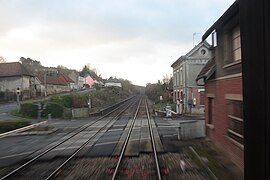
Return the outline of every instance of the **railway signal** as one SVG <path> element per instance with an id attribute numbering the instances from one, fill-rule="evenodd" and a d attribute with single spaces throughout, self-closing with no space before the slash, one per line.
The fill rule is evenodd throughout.
<path id="1" fill-rule="evenodd" d="M 19 98 L 21 94 L 21 91 L 19 87 L 18 86 L 16 90 L 17 102 L 17 109 L 19 113 L 20 108 L 20 104 L 19 99 L 21 98 Z"/>

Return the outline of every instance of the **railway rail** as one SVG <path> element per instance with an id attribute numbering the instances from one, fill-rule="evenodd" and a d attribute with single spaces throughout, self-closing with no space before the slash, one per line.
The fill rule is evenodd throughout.
<path id="1" fill-rule="evenodd" d="M 118 177 L 120 180 L 120 169 L 125 167 L 121 167 L 121 165 L 125 163 L 122 162 L 125 161 L 124 156 L 125 158 L 125 153 L 129 142 L 130 140 L 131 134 L 134 129 L 135 122 L 139 114 L 140 109 L 143 113 L 142 108 L 145 108 L 146 116 L 147 119 L 150 136 L 152 149 L 153 158 L 155 173 L 156 171 L 156 178 L 154 179 L 158 179 L 161 180 L 162 179 L 161 175 L 159 162 L 157 154 L 156 146 L 154 136 L 153 127 L 152 129 L 152 124 L 146 99 L 141 99 L 138 105 L 133 119 L 127 135 L 124 143 L 119 157 L 113 174 L 112 179 L 113 180 L 117 179 Z M 136 179 L 136 177 L 132 177 L 131 179 Z M 150 157 L 146 157 L 147 160 Z M 142 106 L 143 102 L 145 104 Z M 148 168 L 147 171 L 150 171 Z"/>
<path id="2" fill-rule="evenodd" d="M 78 138 L 83 136 L 82 132 L 89 129 L 90 128 L 94 125 L 99 123 L 99 121 L 109 116 L 110 115 L 115 114 L 105 125 L 98 130 L 86 141 L 77 148 L 65 161 L 60 163 L 60 165 L 53 170 L 54 171 L 47 174 L 50 174 L 45 176 L 45 179 L 50 179 L 58 175 L 59 175 L 60 170 L 78 154 L 88 143 L 99 135 L 107 129 L 112 125 L 112 122 L 116 120 L 123 112 L 135 102 L 134 100 L 125 103 L 114 109 L 108 113 L 99 118 L 92 122 L 88 123 L 85 125 L 79 128 L 74 130 L 70 133 L 66 135 L 64 139 L 57 143 L 53 143 L 49 145 L 50 147 L 45 150 L 40 150 L 43 152 L 39 152 L 32 158 L 7 174 L 0 178 L 2 180 L 15 178 L 17 175 L 24 174 L 23 172 L 29 170 L 27 169 L 31 169 L 31 166 L 41 158 L 54 150 L 60 146 L 63 145 L 69 141 L 75 139 L 77 140 Z"/>
<path id="3" fill-rule="evenodd" d="M 139 179 L 144 180 L 159 179 L 209 179 L 210 176 L 206 173 L 204 169 L 196 165 L 193 161 L 193 156 L 189 154 L 188 149 L 184 149 L 179 153 L 171 153 L 164 149 L 158 130 L 158 124 L 150 114 L 151 111 L 145 96 L 134 98 L 134 100 L 124 104 L 113 111 L 73 131 L 59 141 L 54 143 L 47 147 L 33 154 L 31 159 L 0 179 L 63 179 L 67 180 L 76 179 Z M 183 171 L 180 162 L 185 162 L 185 167 Z"/>

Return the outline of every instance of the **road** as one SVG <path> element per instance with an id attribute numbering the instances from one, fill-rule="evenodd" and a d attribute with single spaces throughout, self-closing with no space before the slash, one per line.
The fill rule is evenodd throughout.
<path id="1" fill-rule="evenodd" d="M 1 104 L 0 107 L 0 120 L 13 120 L 18 118 L 14 117 L 13 117 L 8 114 L 9 112 L 17 109 L 17 103 L 10 103 L 6 104 Z"/>

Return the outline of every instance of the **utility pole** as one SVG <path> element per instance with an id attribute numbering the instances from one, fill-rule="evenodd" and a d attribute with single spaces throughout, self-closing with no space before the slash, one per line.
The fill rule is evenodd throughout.
<path id="1" fill-rule="evenodd" d="M 44 76 L 44 95 L 46 98 L 47 94 L 46 90 L 47 92 L 46 81 L 47 77 L 46 79 L 47 73 L 46 69 L 45 71 Z"/>

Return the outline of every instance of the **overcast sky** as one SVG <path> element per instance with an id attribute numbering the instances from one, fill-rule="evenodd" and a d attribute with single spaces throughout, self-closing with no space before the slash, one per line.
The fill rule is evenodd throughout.
<path id="1" fill-rule="evenodd" d="M 22 57 L 29 57 L 35 60 L 41 61 L 42 65 L 47 66 L 53 66 L 62 65 L 72 69 L 81 70 L 84 65 L 90 63 L 92 67 L 97 68 L 104 79 L 113 76 L 130 80 L 133 84 L 144 85 L 149 82 L 154 84 L 166 74 L 172 74 L 171 64 L 179 57 L 186 54 L 193 46 L 193 33 L 201 33 L 194 36 L 195 45 L 199 43 L 202 35 L 226 10 L 235 0 L 76 0 L 0 0 L 0 54 L 9 62 L 17 61 Z"/>

